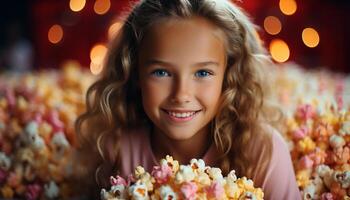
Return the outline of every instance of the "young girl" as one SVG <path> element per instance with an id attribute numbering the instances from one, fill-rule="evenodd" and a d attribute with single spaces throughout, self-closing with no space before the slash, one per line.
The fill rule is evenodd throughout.
<path id="1" fill-rule="evenodd" d="M 191 158 L 203 158 L 208 165 L 220 167 L 225 175 L 234 168 L 239 176 L 246 176 L 253 179 L 256 187 L 262 187 L 266 199 L 301 199 L 298 190 L 288 149 L 280 134 L 271 126 L 274 108 L 268 105 L 262 69 L 271 63 L 259 40 L 254 26 L 237 6 L 225 0 L 144 0 L 136 4 L 110 47 L 103 73 L 100 79 L 91 86 L 87 94 L 87 111 L 77 119 L 77 131 L 81 144 L 82 155 L 86 155 L 84 165 L 88 166 L 87 176 L 92 176 L 91 171 L 95 172 L 97 184 L 105 188 L 109 176 L 117 174 L 126 177 L 140 164 L 150 171 L 157 161 L 167 155 L 171 155 L 182 163 L 187 164 Z"/>

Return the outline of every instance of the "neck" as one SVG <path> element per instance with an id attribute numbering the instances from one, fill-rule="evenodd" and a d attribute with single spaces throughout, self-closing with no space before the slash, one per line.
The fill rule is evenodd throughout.
<path id="1" fill-rule="evenodd" d="M 165 158 L 166 155 L 171 155 L 174 159 L 178 160 L 182 164 L 188 164 L 192 158 L 202 158 L 209 148 L 211 144 L 211 138 L 210 129 L 208 125 L 202 129 L 198 132 L 192 137 L 188 139 L 184 140 L 175 140 L 168 137 L 158 129 L 155 127 L 153 132 L 151 136 L 152 149 L 155 156 L 158 160 Z"/>

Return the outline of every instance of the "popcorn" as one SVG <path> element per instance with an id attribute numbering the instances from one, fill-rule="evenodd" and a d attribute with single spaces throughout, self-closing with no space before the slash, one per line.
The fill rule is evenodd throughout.
<path id="1" fill-rule="evenodd" d="M 130 180 L 127 182 L 119 176 L 113 177 L 110 178 L 111 186 L 110 190 L 102 189 L 101 192 L 101 200 L 124 199 L 149 199 L 153 200 L 162 199 L 185 199 L 189 200 L 202 199 L 230 199 L 234 200 L 245 199 L 254 199 L 261 200 L 264 196 L 263 191 L 259 188 L 254 188 L 254 184 L 253 181 L 245 177 L 241 178 L 237 178 L 234 169 L 229 173 L 227 177 L 223 177 L 219 168 L 213 168 L 206 166 L 203 160 L 199 159 L 192 159 L 188 165 L 178 165 L 178 161 L 174 160 L 171 156 L 167 156 L 166 159 L 162 159 L 159 166 L 154 167 L 150 177 L 143 167 L 137 167 L 133 175 L 129 176 Z M 147 181 L 152 184 L 152 187 L 147 186 Z"/>
<path id="2" fill-rule="evenodd" d="M 202 159 L 196 160 L 198 159 L 191 159 L 190 164 L 192 168 L 195 172 L 203 172 L 205 169 L 205 164 L 203 160 Z"/>
<path id="3" fill-rule="evenodd" d="M 0 152 L 0 169 L 5 170 L 3 171 L 8 171 L 10 169 L 11 165 L 11 161 L 9 157 L 7 156 L 2 152 Z"/>
<path id="4" fill-rule="evenodd" d="M 160 163 L 161 165 L 166 164 L 170 167 L 172 168 L 173 173 L 177 172 L 179 169 L 179 162 L 175 160 L 173 160 L 173 158 L 171 156 L 167 155 L 165 159 L 161 159 Z"/>
<path id="5" fill-rule="evenodd" d="M 165 186 L 161 186 L 159 190 L 160 196 L 160 198 L 164 200 L 169 199 L 177 200 L 175 199 L 177 199 L 177 195 L 171 187 L 167 185 L 163 185 Z"/>
<path id="6" fill-rule="evenodd" d="M 345 145 L 345 141 L 343 137 L 336 135 L 331 135 L 329 139 L 329 142 L 332 148 L 336 148 L 343 147 Z"/>
<path id="7" fill-rule="evenodd" d="M 34 200 L 38 198 L 41 192 L 42 188 L 37 184 L 31 184 L 33 185 L 28 185 L 27 188 L 26 195 L 25 193 L 26 199 L 30 200 Z"/>
<path id="8" fill-rule="evenodd" d="M 350 135 L 350 121 L 346 121 L 341 123 L 341 128 L 339 130 L 339 134 L 343 136 Z"/>
<path id="9" fill-rule="evenodd" d="M 214 181 L 210 186 L 206 188 L 207 194 L 208 192 L 208 196 L 215 199 L 222 199 L 223 195 L 224 195 L 225 191 L 222 185 L 216 181 Z"/>
<path id="10" fill-rule="evenodd" d="M 129 194 L 131 197 L 131 199 L 138 200 L 144 200 L 149 199 L 149 198 L 146 185 L 139 181 L 133 185 L 129 187 Z M 164 190 L 163 193 L 165 192 Z"/>
<path id="11" fill-rule="evenodd" d="M 72 152 L 75 151 L 76 144 L 74 130 L 74 122 L 77 116 L 85 110 L 84 99 L 85 92 L 94 79 L 90 73 L 82 70 L 75 64 L 69 64 L 70 70 L 56 71 L 41 71 L 19 75 L 8 73 L 0 74 L 0 199 L 6 198 L 21 199 L 67 199 L 75 195 L 69 180 L 74 173 Z M 73 77 L 70 73 L 74 73 Z"/>
<path id="12" fill-rule="evenodd" d="M 184 182 L 188 182 L 192 181 L 195 177 L 195 174 L 191 166 L 189 166 L 181 165 L 179 170 L 175 177 L 175 182 L 179 184 Z"/>
<path id="13" fill-rule="evenodd" d="M 196 195 L 196 193 L 198 189 L 197 185 L 193 182 L 186 182 L 188 183 L 184 183 L 181 187 L 180 190 L 182 193 L 185 199 L 192 200 L 194 200 Z"/>
<path id="14" fill-rule="evenodd" d="M 54 181 L 50 181 L 49 183 L 44 185 L 44 192 L 46 197 L 50 199 L 57 198 L 59 195 L 59 189 L 57 185 Z"/>
<path id="15" fill-rule="evenodd" d="M 167 182 L 170 177 L 172 174 L 172 169 L 166 164 L 164 164 L 160 166 L 154 166 L 152 173 L 151 173 L 152 175 L 155 179 L 157 183 L 161 184 Z"/>

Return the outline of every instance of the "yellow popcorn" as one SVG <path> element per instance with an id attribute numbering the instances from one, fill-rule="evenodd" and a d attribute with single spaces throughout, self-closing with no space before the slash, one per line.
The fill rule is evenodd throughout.
<path id="1" fill-rule="evenodd" d="M 1 189 L 2 197 L 4 197 L 6 199 L 12 199 L 14 195 L 14 192 L 12 188 L 8 186 L 3 186 Z"/>
<path id="2" fill-rule="evenodd" d="M 195 181 L 203 185 L 210 185 L 211 181 L 209 175 L 207 173 L 203 172 L 198 172 L 196 178 L 195 176 Z"/>
<path id="3" fill-rule="evenodd" d="M 225 188 L 226 194 L 229 198 L 238 199 L 240 197 L 244 190 L 243 188 L 238 187 L 237 183 L 236 183 L 232 181 L 227 181 L 225 185 Z"/>
<path id="4" fill-rule="evenodd" d="M 138 180 L 145 185 L 147 189 L 147 191 L 152 191 L 153 189 L 153 185 L 155 182 L 154 178 L 147 172 L 145 171 L 143 167 L 139 166 L 135 169 L 135 170 L 134 174 L 136 179 L 140 179 Z"/>
<path id="5" fill-rule="evenodd" d="M 311 138 L 307 136 L 307 137 L 304 138 L 297 143 L 297 147 L 300 152 L 307 153 L 312 151 L 316 148 L 316 144 L 315 143 Z"/>
<path id="6" fill-rule="evenodd" d="M 311 171 L 309 170 L 299 170 L 301 171 L 297 171 L 296 176 L 298 186 L 303 188 L 307 186 L 309 184 L 311 175 Z"/>

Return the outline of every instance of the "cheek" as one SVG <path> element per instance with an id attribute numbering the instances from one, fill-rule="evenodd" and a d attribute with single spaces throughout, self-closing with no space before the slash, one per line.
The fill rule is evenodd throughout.
<path id="1" fill-rule="evenodd" d="M 166 84 L 144 82 L 141 86 L 142 100 L 145 108 L 150 109 L 153 107 L 158 106 L 162 103 L 167 96 L 168 90 Z"/>
<path id="2" fill-rule="evenodd" d="M 208 110 L 214 110 L 217 108 L 221 94 L 221 88 L 222 90 L 221 83 L 217 82 L 219 83 L 213 83 L 198 91 L 200 91 L 198 94 L 200 99 L 201 99 L 203 104 L 207 107 Z"/>

